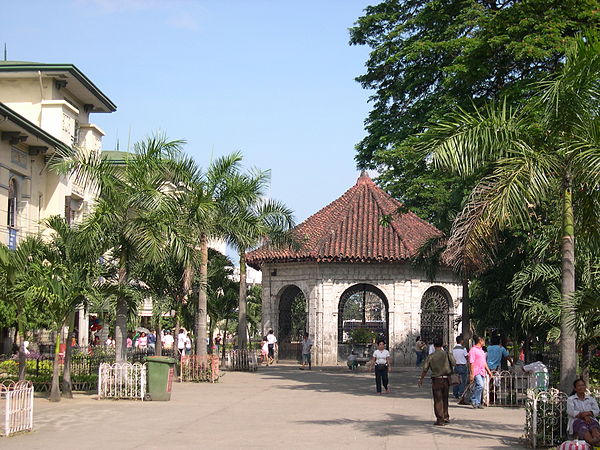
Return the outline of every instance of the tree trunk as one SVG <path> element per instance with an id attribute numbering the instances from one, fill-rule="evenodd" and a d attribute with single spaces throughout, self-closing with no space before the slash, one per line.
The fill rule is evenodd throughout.
<path id="1" fill-rule="evenodd" d="M 241 250 L 239 256 L 240 272 L 239 295 L 238 320 L 238 347 L 241 349 L 247 349 L 248 345 L 247 332 L 247 296 L 246 273 L 246 267 L 245 252 Z"/>
<path id="2" fill-rule="evenodd" d="M 17 338 L 21 340 L 18 345 L 19 369 L 19 381 L 25 380 L 26 374 L 26 356 L 24 346 L 24 340 L 25 342 L 24 333 L 21 317 L 21 313 L 19 312 L 19 316 L 17 322 Z"/>
<path id="3" fill-rule="evenodd" d="M 160 315 L 159 315 L 155 323 L 156 342 L 155 345 L 155 355 L 157 356 L 161 356 L 162 354 L 162 347 L 161 332 Z"/>
<path id="4" fill-rule="evenodd" d="M 117 298 L 115 328 L 116 362 L 119 363 L 123 363 L 127 361 L 127 347 L 126 343 L 127 335 L 127 321 L 128 309 L 127 300 L 120 296 Z M 122 250 L 119 263 L 118 282 L 121 285 L 125 285 L 127 281 L 127 270 L 126 266 L 127 262 L 127 255 L 125 250 Z"/>
<path id="5" fill-rule="evenodd" d="M 62 397 L 69 398 L 73 398 L 72 389 L 71 371 L 72 351 L 71 340 L 72 340 L 70 336 L 73 332 L 75 320 L 75 311 L 73 311 L 69 314 L 68 321 L 68 335 L 66 344 L 63 373 L 62 392 Z"/>
<path id="6" fill-rule="evenodd" d="M 591 358 L 590 345 L 587 343 L 582 346 L 582 365 L 581 363 L 582 369 L 581 376 L 588 387 L 590 383 L 590 366 Z"/>
<path id="7" fill-rule="evenodd" d="M 469 280 L 463 277 L 462 284 L 462 335 L 466 349 L 470 348 L 471 333 L 470 320 L 470 308 L 469 285 Z M 450 343 L 451 349 L 454 343 Z"/>
<path id="8" fill-rule="evenodd" d="M 562 302 L 561 310 L 560 363 L 560 390 L 564 392 L 570 392 L 573 381 L 576 377 L 577 358 L 576 347 L 576 334 L 572 327 L 574 316 L 574 310 L 572 304 L 572 297 L 575 290 L 575 253 L 574 220 L 572 198 L 571 181 L 568 175 L 565 181 L 563 204 L 563 232 L 561 256 L 562 260 L 562 284 L 561 288 Z"/>
<path id="9" fill-rule="evenodd" d="M 222 343 L 222 360 L 225 361 L 226 347 L 226 342 L 228 326 L 229 319 L 227 318 L 225 321 L 225 329 L 223 334 Z"/>
<path id="10" fill-rule="evenodd" d="M 207 291 L 206 293 L 208 278 L 208 240 L 206 235 L 202 234 L 200 238 L 201 263 L 199 273 L 199 281 L 198 308 L 196 320 L 197 328 L 196 355 L 203 356 L 207 354 L 207 347 L 206 343 L 207 333 Z"/>
<path id="11" fill-rule="evenodd" d="M 51 387 L 51 391 L 49 400 L 52 402 L 59 402 L 61 397 L 59 378 L 60 374 L 59 368 L 60 362 L 60 345 L 62 330 L 61 326 L 58 331 L 56 336 L 54 354 L 53 373 Z"/>

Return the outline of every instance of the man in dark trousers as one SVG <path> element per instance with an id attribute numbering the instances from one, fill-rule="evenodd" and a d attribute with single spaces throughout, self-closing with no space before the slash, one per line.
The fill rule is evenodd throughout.
<path id="1" fill-rule="evenodd" d="M 431 369 L 432 389 L 434 404 L 434 412 L 436 416 L 436 421 L 433 425 L 442 426 L 449 422 L 448 404 L 449 384 L 449 378 L 453 371 L 455 365 L 455 361 L 453 355 L 445 352 L 443 349 L 443 343 L 441 338 L 435 338 L 434 343 L 435 351 L 426 358 L 418 385 L 421 388 L 423 380 L 429 369 Z"/>

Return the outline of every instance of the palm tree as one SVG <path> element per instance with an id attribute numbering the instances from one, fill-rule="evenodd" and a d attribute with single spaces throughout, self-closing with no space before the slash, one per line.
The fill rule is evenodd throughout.
<path id="1" fill-rule="evenodd" d="M 238 318 L 238 343 L 240 348 L 247 348 L 248 342 L 247 289 L 247 276 L 246 252 L 258 246 L 267 240 L 271 246 L 278 247 L 295 244 L 290 232 L 294 225 L 293 212 L 279 201 L 265 199 L 269 182 L 269 171 L 255 171 L 240 178 L 239 182 L 245 185 L 246 198 L 242 201 L 231 202 L 229 212 L 233 226 L 226 238 L 239 254 L 240 278 Z"/>
<path id="2" fill-rule="evenodd" d="M 127 286 L 132 265 L 137 260 L 159 260 L 165 247 L 174 236 L 173 228 L 177 214 L 176 197 L 173 193 L 180 181 L 174 160 L 180 154 L 183 141 L 169 141 L 163 136 L 158 135 L 134 144 L 134 153 L 122 164 L 116 165 L 102 158 L 100 154 L 77 149 L 70 153 L 61 153 L 61 159 L 53 164 L 53 168 L 61 173 L 71 173 L 80 184 L 85 184 L 98 193 L 93 212 L 82 227 L 101 236 L 105 249 L 111 252 L 111 260 L 118 266 L 117 283 L 122 286 Z M 126 361 L 127 320 L 129 309 L 126 297 L 118 295 L 116 302 L 115 336 L 116 340 L 116 357 L 118 362 Z"/>
<path id="3" fill-rule="evenodd" d="M 22 286 L 19 290 L 21 297 L 36 302 L 45 313 L 49 319 L 56 336 L 54 355 L 54 365 L 50 401 L 60 401 L 59 370 L 59 351 L 62 331 L 74 309 L 83 304 L 87 292 L 91 289 L 90 268 L 86 261 L 73 264 L 71 260 L 67 259 L 61 249 L 52 242 L 47 245 L 45 253 L 42 258 L 33 259 L 29 264 L 27 273 L 22 276 L 19 282 Z"/>
<path id="4" fill-rule="evenodd" d="M 26 358 L 24 347 L 26 327 L 25 311 L 29 300 L 23 295 L 23 291 L 27 289 L 27 285 L 22 283 L 23 276 L 28 273 L 31 261 L 39 258 L 44 254 L 46 247 L 43 241 L 38 237 L 32 236 L 28 236 L 20 242 L 16 250 L 10 250 L 4 245 L 0 243 L 0 271 L 3 275 L 4 282 L 0 290 L 0 294 L 5 303 L 14 307 L 16 317 L 17 331 L 20 340 L 19 351 L 19 380 L 25 380 Z"/>
<path id="5" fill-rule="evenodd" d="M 230 321 L 235 320 L 238 301 L 239 284 L 232 279 L 233 271 L 231 261 L 225 256 L 214 250 L 209 249 L 208 283 L 207 290 L 207 309 L 210 320 L 210 336 L 214 333 L 215 328 L 219 322 L 225 321 L 224 329 L 227 330 Z M 225 333 L 222 344 L 225 348 L 227 331 Z"/>
<path id="6" fill-rule="evenodd" d="M 196 343 L 196 355 L 206 355 L 207 327 L 208 246 L 211 239 L 221 239 L 231 234 L 237 223 L 231 213 L 233 203 L 246 201 L 249 195 L 248 189 L 239 174 L 242 157 L 240 153 L 234 153 L 228 156 L 220 157 L 211 163 L 204 174 L 193 163 L 189 163 L 180 192 L 181 203 L 180 218 L 186 233 L 192 238 L 187 242 L 191 242 L 191 250 L 199 252 L 200 267 L 198 271 L 199 287 L 196 321 L 197 338 Z M 193 279 L 194 267 L 188 262 L 186 279 L 189 287 Z"/>
<path id="7" fill-rule="evenodd" d="M 573 320 L 572 296 L 575 289 L 575 255 L 574 241 L 576 225 L 581 232 L 597 233 L 597 224 L 593 227 L 600 184 L 600 42 L 596 36 L 581 37 L 568 52 L 562 69 L 534 87 L 536 95 L 521 108 L 512 109 L 504 102 L 489 105 L 471 112 L 460 110 L 435 124 L 424 134 L 423 147 L 437 166 L 453 169 L 463 176 L 478 175 L 482 178 L 472 192 L 466 206 L 456 219 L 448 245 L 448 253 L 465 255 L 480 266 L 490 265 L 493 260 L 493 244 L 498 241 L 498 229 L 522 226 L 536 218 L 547 199 L 560 198 L 562 203 L 562 254 L 561 355 L 561 389 L 567 390 L 576 374 L 576 336 L 570 324 Z"/>

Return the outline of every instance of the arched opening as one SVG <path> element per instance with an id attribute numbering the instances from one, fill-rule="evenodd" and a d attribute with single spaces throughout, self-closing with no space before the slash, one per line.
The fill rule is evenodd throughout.
<path id="1" fill-rule="evenodd" d="M 300 288 L 294 285 L 288 285 L 282 292 L 279 299 L 278 342 L 279 346 L 279 359 L 301 359 L 301 343 L 303 334 L 308 328 L 307 302 L 304 294 Z"/>
<path id="2" fill-rule="evenodd" d="M 389 329 L 388 325 L 389 317 L 389 307 L 387 299 L 381 290 L 370 284 L 358 284 L 349 288 L 341 295 L 338 310 L 338 359 L 345 360 L 352 350 L 363 353 L 368 351 L 370 342 L 361 342 L 365 336 L 370 334 L 373 338 L 382 337 L 389 343 Z"/>
<path id="3" fill-rule="evenodd" d="M 9 227 L 16 228 L 17 224 L 17 187 L 15 179 L 11 178 L 9 182 L 7 212 L 8 210 L 7 220 L 7 224 Z"/>
<path id="4" fill-rule="evenodd" d="M 428 289 L 423 295 L 421 303 L 421 326 L 420 335 L 423 341 L 429 344 L 433 343 L 434 339 L 440 337 L 445 345 L 450 345 L 450 305 L 451 299 L 449 294 L 444 288 L 437 286 Z"/>

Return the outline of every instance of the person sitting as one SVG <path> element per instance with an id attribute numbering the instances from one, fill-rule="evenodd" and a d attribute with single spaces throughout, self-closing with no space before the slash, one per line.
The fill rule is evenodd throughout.
<path id="1" fill-rule="evenodd" d="M 357 356 L 355 352 L 353 350 L 352 353 L 348 356 L 347 360 L 347 364 L 349 369 L 354 371 L 358 367 Z"/>
<path id="2" fill-rule="evenodd" d="M 580 439 L 584 439 L 591 447 L 600 446 L 600 423 L 594 418 L 600 414 L 600 410 L 596 401 L 592 396 L 586 395 L 587 385 L 583 379 L 578 379 L 573 383 L 574 389 L 574 394 L 567 398 L 568 430 L 569 434 L 575 434 Z"/>

